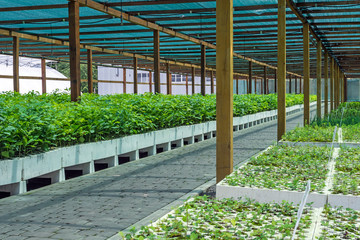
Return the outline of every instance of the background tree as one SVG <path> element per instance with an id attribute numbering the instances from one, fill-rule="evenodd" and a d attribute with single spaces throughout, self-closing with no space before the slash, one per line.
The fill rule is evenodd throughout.
<path id="1" fill-rule="evenodd" d="M 67 62 L 58 62 L 56 63 L 50 63 L 49 66 L 55 69 L 66 76 L 68 78 L 70 78 L 70 64 Z M 82 64 L 80 65 L 81 79 L 87 79 L 87 64 Z M 88 93 L 88 86 L 87 82 L 81 82 L 81 92 L 84 93 Z M 98 79 L 98 73 L 97 66 L 95 65 L 93 65 L 93 79 L 96 80 Z M 99 83 L 95 82 L 93 84 L 94 89 L 94 93 L 98 93 L 98 84 Z"/>

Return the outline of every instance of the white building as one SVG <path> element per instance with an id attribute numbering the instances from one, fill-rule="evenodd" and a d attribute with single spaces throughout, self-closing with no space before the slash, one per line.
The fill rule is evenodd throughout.
<path id="1" fill-rule="evenodd" d="M 24 57 L 20 57 L 19 64 L 19 74 L 20 78 L 19 82 L 20 88 L 20 93 L 26 93 L 30 91 L 37 91 L 40 93 L 42 92 L 41 71 L 41 60 L 37 59 Z M 9 55 L 0 55 L 0 93 L 6 91 L 13 91 L 13 57 Z M 47 88 L 47 92 L 49 93 L 57 89 L 62 90 L 70 87 L 70 81 L 62 74 L 56 70 L 50 67 L 46 67 L 46 77 L 49 78 L 64 79 L 64 81 L 54 80 L 46 80 Z M 26 79 L 26 77 L 35 77 L 40 79 Z"/>
<path id="2" fill-rule="evenodd" d="M 117 94 L 124 93 L 123 78 L 123 69 L 110 67 L 98 66 L 98 92 L 100 95 L 113 94 Z M 172 94 L 181 95 L 186 95 L 186 75 L 172 74 Z M 150 72 L 146 71 L 138 70 L 138 93 L 141 94 L 148 92 L 150 92 Z M 126 93 L 134 93 L 133 82 L 133 76 L 134 72 L 133 69 L 126 69 Z M 166 73 L 160 73 L 161 93 L 166 94 L 167 91 L 166 86 Z M 201 89 L 200 82 L 200 77 L 195 77 L 195 93 L 200 93 Z M 206 78 L 206 94 L 211 94 L 210 78 Z M 188 75 L 188 93 L 191 94 L 192 92 L 192 79 L 191 75 Z M 152 92 L 154 92 L 154 74 L 152 71 Z M 112 81 L 110 82 L 102 82 L 100 81 Z M 216 82 L 214 89 L 216 92 Z"/>

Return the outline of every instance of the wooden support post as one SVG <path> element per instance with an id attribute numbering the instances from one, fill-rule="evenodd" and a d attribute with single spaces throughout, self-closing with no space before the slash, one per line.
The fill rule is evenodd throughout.
<path id="1" fill-rule="evenodd" d="M 330 65 L 330 110 L 333 111 L 334 109 L 334 60 L 335 59 L 331 58 Z"/>
<path id="2" fill-rule="evenodd" d="M 254 81 L 254 94 L 257 94 L 257 77 L 255 77 L 253 81 Z"/>
<path id="3" fill-rule="evenodd" d="M 239 95 L 239 81 L 238 76 L 235 77 L 236 85 L 236 94 Z"/>
<path id="4" fill-rule="evenodd" d="M 212 70 L 211 73 L 211 94 L 214 94 L 214 74 Z"/>
<path id="5" fill-rule="evenodd" d="M 260 94 L 264 94 L 264 84 L 263 86 L 264 82 L 263 84 L 264 79 L 261 78 L 260 81 Z"/>
<path id="6" fill-rule="evenodd" d="M 138 94 L 138 75 L 137 71 L 138 65 L 138 61 L 137 57 L 134 57 L 133 60 L 133 82 L 134 94 Z"/>
<path id="7" fill-rule="evenodd" d="M 310 24 L 307 23 L 303 24 L 303 52 L 304 72 L 304 84 L 303 88 L 304 96 L 304 125 L 308 125 L 310 122 L 310 55 L 309 34 L 309 25 Z"/>
<path id="8" fill-rule="evenodd" d="M 342 81 L 341 76 L 342 78 L 342 73 L 340 67 L 341 66 L 337 66 L 339 67 L 338 71 L 339 70 L 338 72 L 339 76 L 338 81 L 339 81 L 338 85 L 339 89 L 339 107 L 342 101 Z"/>
<path id="9" fill-rule="evenodd" d="M 328 103 L 329 93 L 329 89 L 328 81 L 329 83 L 328 74 L 329 65 L 328 62 L 328 53 L 326 52 L 324 56 L 324 82 L 325 80 L 324 87 L 325 90 L 324 95 L 325 102 L 324 111 L 324 115 L 327 115 L 328 113 L 328 109 L 329 101 Z"/>
<path id="10" fill-rule="evenodd" d="M 248 94 L 251 94 L 252 92 L 252 78 L 253 80 L 252 73 L 252 63 L 253 62 L 249 61 L 249 72 L 248 87 Z"/>
<path id="11" fill-rule="evenodd" d="M 216 53 L 216 79 L 222 81 L 217 81 L 216 97 L 217 105 L 217 118 L 216 157 L 216 182 L 220 182 L 222 180 L 233 171 L 233 0 L 217 0 L 216 3 Z"/>
<path id="12" fill-rule="evenodd" d="M 127 83 L 126 78 L 127 80 L 126 72 L 126 68 L 123 68 L 123 93 L 126 94 L 127 90 L 126 92 Z"/>
<path id="13" fill-rule="evenodd" d="M 268 83 L 267 72 L 267 68 L 268 67 L 264 66 L 264 78 L 263 83 L 264 85 L 263 86 L 264 92 L 262 93 L 267 94 L 269 93 L 268 88 Z"/>
<path id="14" fill-rule="evenodd" d="M 347 78 L 348 77 L 344 76 L 344 101 L 347 102 L 348 100 L 348 95 L 347 82 Z"/>
<path id="15" fill-rule="evenodd" d="M 341 73 L 340 66 L 336 66 L 338 67 L 338 108 L 341 103 Z"/>
<path id="16" fill-rule="evenodd" d="M 293 76 L 289 75 L 289 92 L 291 95 L 292 91 L 292 77 Z"/>
<path id="17" fill-rule="evenodd" d="M 46 92 L 46 61 L 43 57 L 41 60 L 41 71 L 42 87 L 42 94 L 45 94 Z"/>
<path id="18" fill-rule="evenodd" d="M 337 109 L 339 105 L 339 73 L 338 69 L 339 70 L 337 65 L 335 62 L 334 73 L 335 74 L 334 81 L 334 94 L 335 98 L 334 109 Z"/>
<path id="19" fill-rule="evenodd" d="M 88 49 L 87 52 L 87 71 L 88 89 L 88 93 L 93 93 L 93 74 L 92 63 L 93 65 L 92 60 L 92 50 Z"/>
<path id="20" fill-rule="evenodd" d="M 160 76 L 160 37 L 159 30 L 154 30 L 153 34 L 154 36 L 154 79 L 155 93 L 161 93 Z"/>
<path id="21" fill-rule="evenodd" d="M 168 63 L 166 63 L 166 77 L 167 75 L 166 79 L 167 85 L 166 83 L 167 87 L 167 94 L 170 95 L 172 94 L 172 78 L 170 70 L 170 64 Z"/>
<path id="22" fill-rule="evenodd" d="M 70 70 L 71 92 L 71 101 L 78 101 L 80 96 L 80 84 L 81 80 L 80 65 L 80 48 L 79 13 L 79 2 L 72 0 L 68 2 L 69 18 L 69 39 L 70 61 Z"/>
<path id="23" fill-rule="evenodd" d="M 345 84 L 344 78 L 344 74 L 345 73 L 341 72 L 341 90 L 342 88 L 341 97 L 341 102 L 344 103 L 345 101 L 345 90 L 344 85 L 345 87 L 344 82 Z"/>
<path id="24" fill-rule="evenodd" d="M 152 93 L 152 73 L 153 72 L 149 71 L 149 92 Z"/>
<path id="25" fill-rule="evenodd" d="M 334 110 L 336 110 L 337 106 L 338 97 L 337 88 L 338 88 L 337 83 L 337 66 L 335 60 L 334 61 Z"/>
<path id="26" fill-rule="evenodd" d="M 299 92 L 301 95 L 302 91 L 302 79 L 300 76 L 299 83 Z"/>
<path id="27" fill-rule="evenodd" d="M 322 63 L 322 51 L 321 42 L 319 41 L 317 41 L 317 72 L 316 70 L 317 78 L 317 118 L 321 118 L 321 111 L 322 93 L 321 89 L 322 85 L 321 81 L 322 79 L 322 71 L 321 67 Z"/>
<path id="28" fill-rule="evenodd" d="M 195 93 L 195 69 L 196 68 L 192 67 L 192 95 L 196 94 Z"/>
<path id="29" fill-rule="evenodd" d="M 278 129 L 277 136 L 278 142 L 286 132 L 286 0 L 278 0 L 278 59 L 278 65 L 277 63 L 278 71 Z"/>
<path id="30" fill-rule="evenodd" d="M 204 97 L 206 94 L 206 62 L 206 47 L 205 45 L 201 45 L 201 93 Z"/>
<path id="31" fill-rule="evenodd" d="M 186 95 L 188 95 L 188 76 L 186 73 Z"/>
<path id="32" fill-rule="evenodd" d="M 277 71 L 275 68 L 274 73 L 274 93 L 277 93 Z"/>
<path id="33" fill-rule="evenodd" d="M 13 84 L 14 92 L 20 92 L 20 88 L 19 73 L 19 51 L 20 45 L 19 38 L 17 37 L 13 37 Z"/>
<path id="34" fill-rule="evenodd" d="M 296 75 L 295 77 L 295 86 L 294 93 L 297 94 L 298 94 L 298 81 L 296 80 L 298 80 Z"/>

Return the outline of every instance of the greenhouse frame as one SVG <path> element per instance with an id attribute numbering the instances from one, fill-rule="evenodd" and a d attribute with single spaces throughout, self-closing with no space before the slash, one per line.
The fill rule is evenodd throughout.
<path id="1" fill-rule="evenodd" d="M 46 82 L 64 79 L 46 78 L 46 60 L 68 62 L 70 66 L 71 101 L 76 102 L 81 100 L 81 82 L 87 82 L 89 93 L 93 93 L 93 82 L 123 83 L 126 94 L 126 69 L 133 69 L 132 94 L 138 94 L 138 84 L 149 84 L 149 91 L 157 94 L 172 95 L 172 73 L 186 76 L 186 94 L 195 94 L 195 81 L 188 81 L 188 77 L 200 76 L 200 95 L 216 94 L 216 183 L 220 182 L 233 172 L 234 110 L 234 94 L 239 92 L 239 83 L 244 84 L 247 94 L 259 92 L 263 95 L 269 94 L 269 83 L 277 96 L 277 115 L 267 116 L 255 121 L 267 121 L 277 119 L 277 141 L 284 140 L 288 111 L 296 111 L 287 109 L 286 93 L 303 94 L 303 125 L 311 124 L 311 108 L 310 79 L 316 79 L 316 117 L 326 116 L 347 102 L 348 81 L 360 79 L 359 43 L 360 33 L 360 0 L 326 0 L 196 0 L 45 0 L 31 1 L 23 0 L 9 1 L 1 0 L 0 37 L 1 54 L 13 55 L 13 92 L 20 92 L 20 79 L 26 79 L 30 77 L 19 75 L 19 57 L 28 57 L 41 59 L 42 69 L 42 93 L 47 93 Z M 123 68 L 124 77 L 122 82 L 93 79 L 93 68 L 96 66 Z M 138 82 L 138 70 L 150 72 L 150 83 Z M 87 79 L 81 79 L 80 64 L 87 64 Z M 160 82 L 160 73 L 166 73 L 166 83 Z M 161 85 L 166 85 L 166 92 L 161 92 Z M 187 89 L 192 86 L 192 92 Z"/>

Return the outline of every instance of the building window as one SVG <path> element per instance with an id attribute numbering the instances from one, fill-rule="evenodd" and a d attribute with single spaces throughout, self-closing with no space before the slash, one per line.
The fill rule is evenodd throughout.
<path id="1" fill-rule="evenodd" d="M 172 82 L 176 82 L 180 83 L 182 82 L 186 82 L 186 76 L 185 76 L 178 74 L 172 74 Z"/>
<path id="2" fill-rule="evenodd" d="M 137 76 L 138 79 L 137 79 L 139 83 L 144 83 L 149 82 L 149 73 L 138 73 Z"/>

